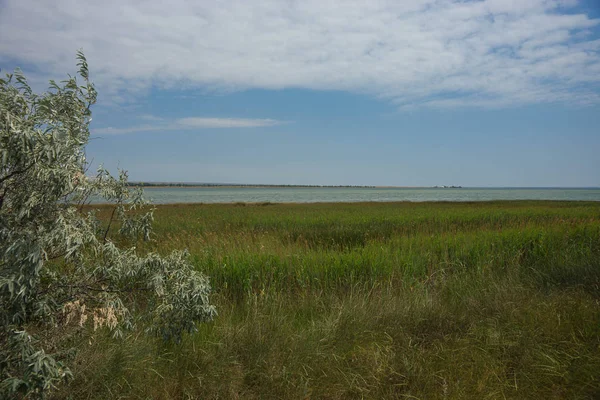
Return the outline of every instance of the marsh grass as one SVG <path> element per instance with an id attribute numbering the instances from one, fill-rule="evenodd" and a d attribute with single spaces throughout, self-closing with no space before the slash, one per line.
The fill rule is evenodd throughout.
<path id="1" fill-rule="evenodd" d="M 141 251 L 187 248 L 195 265 L 211 277 L 219 317 L 176 345 L 156 342 L 135 330 L 126 341 L 114 341 L 102 332 L 81 335 L 74 382 L 57 393 L 58 398 L 259 398 L 375 398 L 463 399 L 468 398 L 593 399 L 600 395 L 600 204 L 577 202 L 487 202 L 479 203 L 412 203 L 179 205 L 159 206 L 156 215 L 156 242 L 138 245 Z"/>

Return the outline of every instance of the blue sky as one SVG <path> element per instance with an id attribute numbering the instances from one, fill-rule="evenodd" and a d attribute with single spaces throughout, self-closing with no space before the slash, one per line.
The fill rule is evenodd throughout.
<path id="1" fill-rule="evenodd" d="M 20 65 L 36 88 L 44 89 L 46 80 L 59 78 L 75 70 L 74 51 L 83 47 L 100 95 L 94 114 L 87 154 L 93 165 L 103 163 L 113 171 L 118 167 L 128 170 L 131 180 L 289 184 L 336 184 L 420 186 L 447 185 L 480 186 L 600 186 L 600 2 L 595 0 L 375 1 L 256 1 L 139 2 L 113 1 L 94 2 L 58 0 L 50 2 L 0 0 L 0 68 L 9 71 Z"/>

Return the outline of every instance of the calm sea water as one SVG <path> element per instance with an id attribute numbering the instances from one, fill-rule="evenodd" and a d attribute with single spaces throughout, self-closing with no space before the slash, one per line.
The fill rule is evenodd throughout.
<path id="1" fill-rule="evenodd" d="M 180 203 L 207 203 L 266 202 L 283 203 L 292 202 L 299 203 L 322 202 L 358 202 L 377 201 L 381 202 L 400 201 L 420 202 L 425 201 L 479 201 L 502 200 L 573 200 L 600 201 L 600 188 L 463 188 L 459 189 L 443 188 L 213 188 L 157 188 L 144 188 L 145 196 L 157 204 Z"/>

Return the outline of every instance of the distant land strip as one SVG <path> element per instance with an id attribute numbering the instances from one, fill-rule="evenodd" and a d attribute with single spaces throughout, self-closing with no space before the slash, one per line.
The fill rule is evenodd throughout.
<path id="1" fill-rule="evenodd" d="M 167 188 L 377 188 L 381 189 L 386 188 L 409 189 L 440 188 L 462 188 L 462 186 L 421 186 L 405 186 L 383 185 L 312 185 L 290 184 L 247 184 L 225 183 L 200 183 L 178 182 L 128 182 L 127 185 L 134 187 Z"/>
<path id="2" fill-rule="evenodd" d="M 134 187 L 154 187 L 161 188 L 159 187 L 178 188 L 365 188 L 392 187 L 394 186 L 377 186 L 355 185 L 306 185 L 284 184 L 243 184 L 221 183 L 194 183 L 160 182 L 128 182 L 127 185 Z"/>

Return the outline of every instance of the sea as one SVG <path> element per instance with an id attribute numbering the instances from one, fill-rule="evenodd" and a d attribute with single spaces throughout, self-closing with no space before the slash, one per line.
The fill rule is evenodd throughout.
<path id="1" fill-rule="evenodd" d="M 487 201 L 502 200 L 544 200 L 567 201 L 600 201 L 600 188 L 403 188 L 337 187 L 218 187 L 144 187 L 145 197 L 157 204 L 190 203 L 303 203 L 332 202 L 415 202 L 436 201 L 459 202 Z"/>

